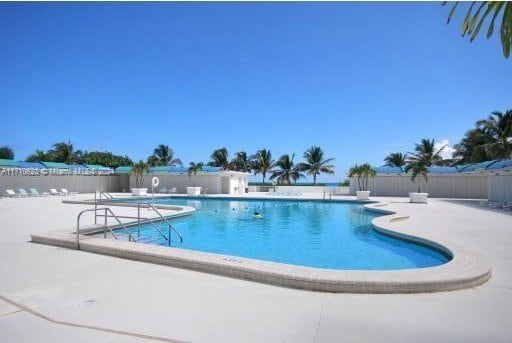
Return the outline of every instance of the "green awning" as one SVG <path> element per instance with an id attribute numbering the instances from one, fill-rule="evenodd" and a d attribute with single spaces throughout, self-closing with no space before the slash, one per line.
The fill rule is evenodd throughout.
<path id="1" fill-rule="evenodd" d="M 120 166 L 115 169 L 116 174 L 117 173 L 123 174 L 130 173 L 131 173 L 132 169 L 132 167 L 130 166 Z"/>
<path id="2" fill-rule="evenodd" d="M 47 162 L 43 161 L 39 163 L 41 163 L 47 167 L 47 168 L 52 169 L 70 169 L 69 165 L 65 164 L 66 163 L 52 162 Z"/>
<path id="3" fill-rule="evenodd" d="M 13 167 L 13 168 L 17 167 L 17 164 L 18 162 L 14 160 L 4 159 L 0 159 L 0 167 Z"/>
<path id="4" fill-rule="evenodd" d="M 106 171 L 111 170 L 111 168 L 100 165 L 85 165 L 86 167 L 90 169 L 102 171 Z"/>

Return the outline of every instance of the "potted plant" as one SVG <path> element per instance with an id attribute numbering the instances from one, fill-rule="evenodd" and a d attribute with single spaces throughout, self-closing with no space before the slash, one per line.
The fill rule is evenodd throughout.
<path id="1" fill-rule="evenodd" d="M 411 180 L 414 182 L 418 177 L 418 192 L 410 192 L 409 195 L 411 203 L 427 203 L 427 199 L 429 194 L 421 191 L 421 177 L 423 177 L 427 183 L 428 179 L 427 175 L 428 171 L 427 166 L 423 163 L 416 162 L 408 164 L 405 168 L 405 172 L 407 173 L 411 170 Z"/>
<path id="2" fill-rule="evenodd" d="M 203 164 L 202 162 L 194 163 L 195 162 L 190 162 L 188 172 L 188 176 L 190 177 L 193 175 L 197 175 L 197 172 L 202 170 Z M 200 195 L 201 191 L 201 187 L 196 187 L 195 184 L 195 179 L 192 179 L 192 187 L 186 187 L 187 191 L 187 195 L 192 196 L 196 196 Z"/>
<path id="3" fill-rule="evenodd" d="M 408 163 L 404 170 L 407 173 L 412 170 L 411 179 L 414 182 L 417 177 L 419 177 L 418 184 L 418 192 L 409 192 L 410 202 L 415 203 L 427 203 L 428 193 L 421 193 L 421 175 L 427 183 L 428 181 L 427 175 L 429 166 L 441 164 L 443 159 L 441 154 L 446 145 L 441 146 L 440 148 L 436 148 L 436 144 L 434 139 L 428 139 L 424 138 L 420 142 L 415 144 L 414 152 L 408 153 L 407 161 Z"/>
<path id="4" fill-rule="evenodd" d="M 134 196 L 143 196 L 147 195 L 147 188 L 143 188 L 144 180 L 144 174 L 149 172 L 149 168 L 150 168 L 148 164 L 141 160 L 133 166 L 132 173 L 135 177 L 136 183 L 136 188 L 131 189 L 133 197 Z"/>
<path id="5" fill-rule="evenodd" d="M 375 169 L 374 169 L 367 163 L 353 166 L 349 171 L 349 177 L 357 177 L 358 190 L 356 190 L 356 196 L 357 200 L 369 200 L 370 195 L 370 191 L 368 189 L 368 183 L 369 179 L 375 177 L 376 173 Z"/>

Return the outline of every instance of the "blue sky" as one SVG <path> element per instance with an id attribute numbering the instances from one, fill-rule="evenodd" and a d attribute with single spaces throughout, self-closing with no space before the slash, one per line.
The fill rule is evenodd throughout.
<path id="1" fill-rule="evenodd" d="M 478 120 L 494 110 L 512 108 L 512 59 L 506 60 L 502 55 L 497 34 L 489 41 L 483 36 L 473 43 L 460 37 L 461 10 L 451 25 L 445 25 L 448 8 L 432 3 L 34 3 L 0 3 L 0 113 L 3 125 L 0 144 L 14 147 L 17 159 L 23 159 L 36 149 L 48 149 L 53 142 L 70 140 L 81 150 L 107 150 L 137 159 L 146 158 L 158 143 L 169 144 L 184 162 L 207 161 L 212 150 L 225 146 L 231 154 L 242 149 L 251 153 L 261 148 L 269 148 L 275 157 L 295 151 L 297 162 L 310 145 L 320 145 L 329 157 L 335 157 L 336 176 L 319 178 L 322 182 L 343 180 L 348 169 L 353 163 L 369 162 L 378 166 L 389 152 L 412 150 L 415 141 L 428 137 L 455 143 Z"/>

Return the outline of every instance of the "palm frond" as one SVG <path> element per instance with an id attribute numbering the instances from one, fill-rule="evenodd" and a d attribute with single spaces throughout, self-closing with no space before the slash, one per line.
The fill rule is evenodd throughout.
<path id="1" fill-rule="evenodd" d="M 500 37 L 503 53 L 506 59 L 510 56 L 510 49 L 512 42 L 512 3 L 505 1 L 473 1 L 469 6 L 465 16 L 462 22 L 461 33 L 462 37 L 468 36 L 472 43 L 478 36 L 486 20 L 492 12 L 493 14 L 489 23 L 486 38 L 490 38 L 493 34 L 496 20 L 501 13 L 503 13 L 501 20 Z M 459 2 L 455 2 L 448 15 L 447 24 L 449 24 L 454 15 L 455 11 L 458 6 Z M 476 11 L 472 12 L 475 7 Z M 442 5 L 446 5 L 445 1 Z"/>

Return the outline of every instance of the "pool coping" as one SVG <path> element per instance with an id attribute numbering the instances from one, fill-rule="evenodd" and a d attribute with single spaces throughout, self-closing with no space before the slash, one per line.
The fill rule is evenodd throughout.
<path id="1" fill-rule="evenodd" d="M 452 257 L 450 261 L 440 266 L 424 268 L 397 270 L 342 270 L 322 269 L 205 252 L 170 247 L 166 247 L 80 235 L 80 250 L 134 260 L 164 265 L 285 287 L 314 291 L 341 293 L 416 293 L 449 291 L 477 286 L 487 281 L 491 276 L 491 266 L 481 255 L 427 232 L 411 233 L 406 230 L 390 226 L 397 221 L 408 220 L 409 216 L 386 209 L 387 204 L 380 202 L 365 202 L 364 209 L 386 214 L 371 221 L 375 229 L 384 234 L 424 245 L 439 250 Z M 75 229 L 68 229 L 49 232 L 30 236 L 32 242 L 76 249 Z M 275 198 L 240 198 L 234 200 L 255 199 L 265 201 Z M 348 202 L 343 199 L 333 199 L 328 202 Z M 282 200 L 300 200 L 295 197 Z"/>

